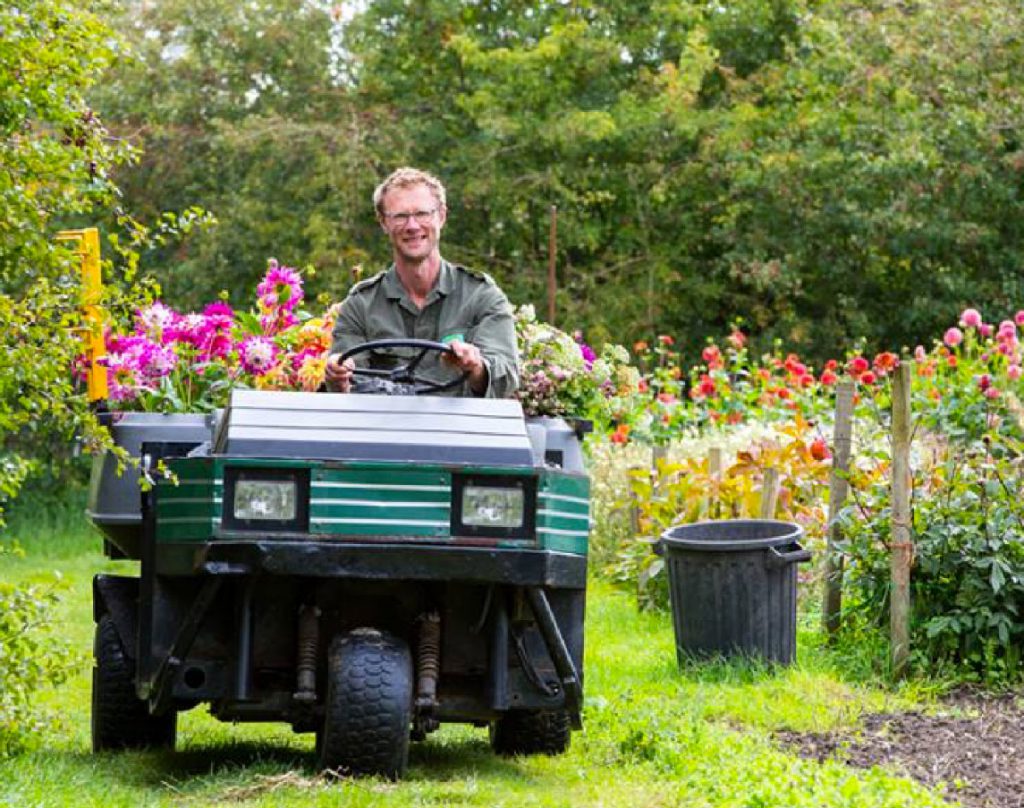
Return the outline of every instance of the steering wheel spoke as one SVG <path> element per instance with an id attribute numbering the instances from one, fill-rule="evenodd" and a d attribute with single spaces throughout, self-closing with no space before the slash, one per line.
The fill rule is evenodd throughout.
<path id="1" fill-rule="evenodd" d="M 353 371 L 354 375 L 369 377 L 385 378 L 390 379 L 392 375 L 392 371 L 383 369 L 359 367 L 357 366 Z"/>
<path id="2" fill-rule="evenodd" d="M 410 375 L 414 374 L 417 367 L 424 358 L 431 350 L 427 348 L 423 348 L 416 357 L 409 362 L 404 368 Z M 447 352 L 451 353 L 451 349 L 446 346 Z"/>

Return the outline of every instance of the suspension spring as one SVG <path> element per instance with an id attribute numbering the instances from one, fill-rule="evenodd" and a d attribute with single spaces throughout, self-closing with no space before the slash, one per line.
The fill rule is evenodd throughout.
<path id="1" fill-rule="evenodd" d="M 417 708 L 434 708 L 437 704 L 436 695 L 440 664 L 440 644 L 441 630 L 439 614 L 435 611 L 423 614 L 419 619 L 419 630 L 417 664 Z"/>
<path id="2" fill-rule="evenodd" d="M 316 698 L 316 671 L 319 643 L 319 626 L 318 619 L 321 613 L 320 609 L 315 606 L 303 605 L 299 611 L 297 638 L 297 689 L 294 695 L 295 700 L 305 702 L 314 702 Z"/>

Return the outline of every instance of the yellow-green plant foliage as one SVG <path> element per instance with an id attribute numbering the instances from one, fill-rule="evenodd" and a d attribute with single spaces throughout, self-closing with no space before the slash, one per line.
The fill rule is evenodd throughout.
<path id="1" fill-rule="evenodd" d="M 615 579 L 636 586 L 640 606 L 664 606 L 663 560 L 653 552 L 658 539 L 669 527 L 710 519 L 760 518 L 766 469 L 775 469 L 779 482 L 777 508 L 772 517 L 797 523 L 803 526 L 811 544 L 819 542 L 826 522 L 827 488 L 831 464 L 823 438 L 808 421 L 799 418 L 751 441 L 746 447 L 724 454 L 720 472 L 710 469 L 710 452 L 687 454 L 670 451 L 651 466 L 634 466 L 625 470 L 628 481 L 627 498 L 621 498 L 622 488 L 617 489 L 618 498 L 611 507 L 596 504 L 595 509 L 619 514 L 619 544 L 607 571 Z M 627 519 L 628 528 L 623 534 L 621 514 L 633 512 Z M 604 474 L 598 493 L 610 492 Z"/>

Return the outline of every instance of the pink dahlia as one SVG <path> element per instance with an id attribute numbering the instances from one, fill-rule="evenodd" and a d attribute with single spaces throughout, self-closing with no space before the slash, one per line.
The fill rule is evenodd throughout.
<path id="1" fill-rule="evenodd" d="M 165 377 L 171 373 L 177 365 L 178 356 L 171 348 L 152 342 L 147 345 L 143 346 L 137 360 L 139 369 L 145 378 L 153 380 Z"/>
<path id="2" fill-rule="evenodd" d="M 950 327 L 945 333 L 943 340 L 946 345 L 951 348 L 955 347 L 962 343 L 964 336 L 963 332 L 958 327 Z"/>
<path id="3" fill-rule="evenodd" d="M 221 358 L 227 355 L 232 349 L 231 331 L 235 323 L 233 311 L 229 305 L 221 300 L 209 305 L 204 309 L 203 314 L 210 330 L 209 337 L 209 343 L 205 348 L 212 357 Z"/>
<path id="4" fill-rule="evenodd" d="M 586 367 L 589 371 L 597 358 L 596 354 L 590 346 L 583 342 L 579 342 L 580 352 Z"/>
<path id="5" fill-rule="evenodd" d="M 136 312 L 136 333 L 144 334 L 155 340 L 162 340 L 164 332 L 173 327 L 178 317 L 177 313 L 172 309 L 159 301 L 156 301 L 150 305 Z"/>
<path id="6" fill-rule="evenodd" d="M 869 370 L 870 365 L 867 359 L 862 356 L 854 356 L 848 363 L 848 371 L 855 377 Z"/>
<path id="7" fill-rule="evenodd" d="M 165 336 L 168 341 L 174 341 L 201 349 L 206 349 L 212 337 L 212 328 L 207 318 L 203 314 L 190 313 L 180 316 L 172 327 L 168 329 Z"/>
<path id="8" fill-rule="evenodd" d="M 98 363 L 106 367 L 108 372 L 108 396 L 110 401 L 115 402 L 127 401 L 135 398 L 140 390 L 135 365 L 123 355 L 118 353 L 109 353 L 100 359 Z"/>
<path id="9" fill-rule="evenodd" d="M 259 320 L 264 334 L 270 335 L 277 334 L 288 329 L 297 324 L 298 319 L 288 307 L 266 308 L 262 299 L 258 302 L 261 313 Z"/>
<path id="10" fill-rule="evenodd" d="M 963 327 L 970 328 L 976 328 L 982 325 L 982 318 L 980 313 L 977 309 L 971 308 L 967 308 L 962 313 L 960 319 L 960 323 Z"/>
<path id="11" fill-rule="evenodd" d="M 260 336 L 250 336 L 243 341 L 239 347 L 239 358 L 244 371 L 255 376 L 263 376 L 276 366 L 278 349 L 271 339 Z"/>
<path id="12" fill-rule="evenodd" d="M 293 310 L 300 304 L 304 296 L 301 277 L 295 269 L 285 266 L 280 266 L 275 259 L 270 259 L 268 270 L 263 280 L 257 287 L 257 292 L 261 303 L 268 308 L 282 307 Z"/>

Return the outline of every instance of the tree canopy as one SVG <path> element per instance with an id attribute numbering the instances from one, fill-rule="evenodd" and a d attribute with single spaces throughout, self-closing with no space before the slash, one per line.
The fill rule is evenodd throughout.
<path id="1" fill-rule="evenodd" d="M 437 173 L 449 187 L 451 213 L 443 247 L 450 257 L 493 273 L 515 301 L 543 304 L 550 206 L 558 206 L 559 323 L 602 341 L 670 333 L 694 347 L 739 317 L 764 342 L 776 337 L 812 355 L 839 352 L 860 336 L 877 347 L 896 348 L 932 336 L 963 304 L 978 303 L 1006 308 L 1021 303 L 1021 105 L 1021 8 L 1009 0 L 929 0 L 920 3 L 745 0 L 724 4 L 656 0 L 555 3 L 371 0 L 350 20 L 330 6 L 298 0 L 264 0 L 241 7 L 223 0 L 132 5 L 114 23 L 129 35 L 140 58 L 119 68 L 97 99 L 111 127 L 146 150 L 140 165 L 120 172 L 127 202 L 145 212 L 201 204 L 219 216 L 220 228 L 155 261 L 171 301 L 195 306 L 223 288 L 240 298 L 252 286 L 270 256 L 320 270 L 310 289 L 341 297 L 357 264 L 376 271 L 388 258 L 368 201 L 373 185 L 396 165 L 412 163 Z"/>

